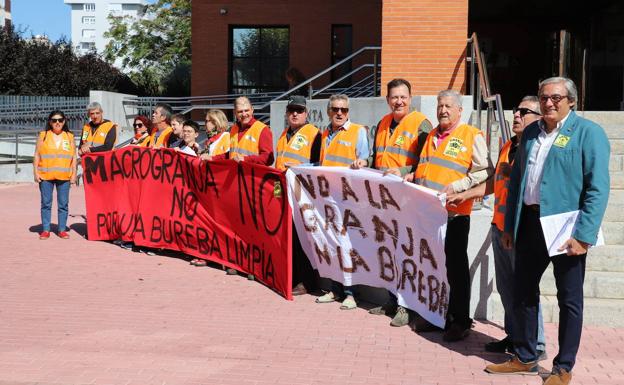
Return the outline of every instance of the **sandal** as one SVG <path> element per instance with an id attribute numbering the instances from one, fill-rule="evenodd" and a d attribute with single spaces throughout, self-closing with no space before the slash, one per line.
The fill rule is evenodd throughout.
<path id="1" fill-rule="evenodd" d="M 331 292 L 329 292 L 317 298 L 316 298 L 315 302 L 318 303 L 330 303 L 336 301 L 336 299 L 333 293 Z"/>
<path id="2" fill-rule="evenodd" d="M 352 310 L 356 308 L 357 306 L 356 302 L 353 298 L 349 297 L 347 297 L 342 303 L 340 307 L 341 310 Z"/>

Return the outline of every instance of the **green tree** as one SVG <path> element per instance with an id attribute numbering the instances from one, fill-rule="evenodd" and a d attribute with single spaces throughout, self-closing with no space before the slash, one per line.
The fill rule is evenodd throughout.
<path id="1" fill-rule="evenodd" d="M 145 15 L 139 22 L 130 17 L 108 16 L 112 26 L 104 36 L 110 40 L 104 52 L 104 56 L 110 63 L 121 57 L 123 69 L 138 84 L 152 91 L 153 94 L 165 94 L 173 96 L 177 94 L 190 95 L 191 32 L 191 0 L 159 0 L 145 7 Z"/>
<path id="2" fill-rule="evenodd" d="M 141 92 L 128 77 L 102 59 L 94 53 L 78 57 L 73 51 L 70 43 L 62 39 L 56 42 L 36 38 L 25 39 L 11 27 L 0 29 L 0 94 L 23 95 L 80 96 L 87 96 L 90 90 L 94 89 L 136 94 Z"/>

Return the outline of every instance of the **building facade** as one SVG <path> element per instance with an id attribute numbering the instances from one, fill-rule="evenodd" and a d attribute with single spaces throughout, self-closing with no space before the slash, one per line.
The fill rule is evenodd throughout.
<path id="1" fill-rule="evenodd" d="M 11 0 L 0 0 L 0 27 L 8 26 L 10 24 L 11 18 Z"/>
<path id="2" fill-rule="evenodd" d="M 78 54 L 82 54 L 90 52 L 94 50 L 101 54 L 108 43 L 108 39 L 104 38 L 104 33 L 110 29 L 110 25 L 109 16 L 118 17 L 127 17 L 138 18 L 142 17 L 144 8 L 146 4 L 144 0 L 64 0 L 64 3 L 71 7 L 71 38 L 72 44 Z"/>

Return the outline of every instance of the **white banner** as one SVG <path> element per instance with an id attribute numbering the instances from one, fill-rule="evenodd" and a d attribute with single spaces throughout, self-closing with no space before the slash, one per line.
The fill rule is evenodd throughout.
<path id="1" fill-rule="evenodd" d="M 292 167 L 287 173 L 289 199 L 293 213 L 293 220 L 302 245 L 311 263 L 321 275 L 349 286 L 359 284 L 388 289 L 397 296 L 399 304 L 415 311 L 434 325 L 444 328 L 450 290 L 446 275 L 444 244 L 448 214 L 444 206 L 444 196 L 439 196 L 436 191 L 410 183 L 403 182 L 401 178 L 391 175 L 383 176 L 380 171 L 369 169 L 352 170 L 341 167 Z"/>

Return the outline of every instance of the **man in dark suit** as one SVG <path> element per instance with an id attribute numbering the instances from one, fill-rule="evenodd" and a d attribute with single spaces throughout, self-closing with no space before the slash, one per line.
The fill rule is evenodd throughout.
<path id="1" fill-rule="evenodd" d="M 600 126 L 575 114 L 574 109 L 577 98 L 576 86 L 569 78 L 555 77 L 541 81 L 538 94 L 543 117 L 525 129 L 512 171 L 509 187 L 503 244 L 510 249 L 515 243 L 516 263 L 514 278 L 514 327 L 512 336 L 515 354 L 507 363 L 487 365 L 486 371 L 495 374 L 538 374 L 536 346 L 540 279 L 548 265 L 553 262 L 560 311 L 559 330 L 559 354 L 554 358 L 552 371 L 544 385 L 568 385 L 580 343 L 583 312 L 583 284 L 587 249 L 596 242 L 600 226 L 607 204 L 610 186 L 608 168 L 610 148 L 606 134 Z M 550 258 L 540 223 L 540 217 L 569 212 L 579 210 L 579 215 L 572 236 L 559 247 L 560 254 Z"/>

